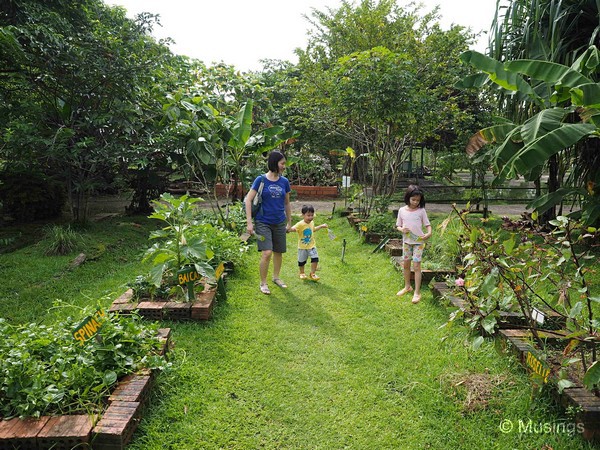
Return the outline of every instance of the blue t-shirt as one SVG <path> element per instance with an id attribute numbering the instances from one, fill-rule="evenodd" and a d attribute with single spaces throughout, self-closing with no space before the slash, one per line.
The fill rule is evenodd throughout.
<path id="1" fill-rule="evenodd" d="M 262 207 L 256 216 L 256 220 L 268 224 L 279 224 L 286 221 L 285 204 L 285 197 L 291 190 L 289 181 L 286 177 L 280 176 L 278 180 L 274 182 L 270 181 L 265 175 L 256 178 L 253 183 L 251 188 L 257 191 L 262 180 L 264 179 L 264 184 L 262 194 Z"/>

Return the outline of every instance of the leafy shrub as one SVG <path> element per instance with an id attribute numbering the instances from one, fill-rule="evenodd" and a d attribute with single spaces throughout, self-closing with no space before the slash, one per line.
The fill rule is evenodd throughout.
<path id="1" fill-rule="evenodd" d="M 99 413 L 103 406 L 103 402 L 119 378 L 144 368 L 156 369 L 168 367 L 164 358 L 157 355 L 160 344 L 157 338 L 157 324 L 148 324 L 136 316 L 108 315 L 95 338 L 90 339 L 81 344 L 71 335 L 81 320 L 70 318 L 53 326 L 42 325 L 35 323 L 14 326 L 0 318 L 0 416 L 5 418 L 18 417 L 37 417 L 54 414 Z"/>
<path id="2" fill-rule="evenodd" d="M 397 231 L 395 224 L 396 220 L 390 212 L 383 213 L 377 212 L 379 213 L 372 213 L 367 220 L 363 225 L 366 227 L 366 231 L 369 232 L 381 234 L 391 237 L 401 237 L 401 233 Z"/>
<path id="3" fill-rule="evenodd" d="M 336 172 L 328 158 L 306 149 L 303 149 L 295 153 L 293 152 L 287 155 L 288 162 L 294 162 L 288 169 L 287 176 L 292 184 L 316 186 L 323 186 L 336 185 L 338 176 Z"/>
<path id="4" fill-rule="evenodd" d="M 197 225 L 196 230 L 201 236 L 206 246 L 212 250 L 213 256 L 209 262 L 215 269 L 221 262 L 231 261 L 235 265 L 241 265 L 244 260 L 243 256 L 248 250 L 248 245 L 240 241 L 239 235 L 207 223 Z"/>
<path id="5" fill-rule="evenodd" d="M 209 223 L 216 227 L 219 227 L 230 231 L 238 236 L 244 233 L 247 227 L 245 209 L 243 202 L 236 202 L 225 205 L 222 209 L 223 214 L 222 216 L 210 210 L 199 210 L 196 217 L 198 222 L 205 223 Z"/>
<path id="6" fill-rule="evenodd" d="M 157 298 L 162 299 L 167 299 L 176 293 L 177 287 L 162 284 L 158 286 L 151 282 L 147 276 L 141 275 L 136 277 L 135 281 L 126 285 L 129 288 L 133 290 L 133 300 L 138 301 L 143 298 L 153 300 Z"/>

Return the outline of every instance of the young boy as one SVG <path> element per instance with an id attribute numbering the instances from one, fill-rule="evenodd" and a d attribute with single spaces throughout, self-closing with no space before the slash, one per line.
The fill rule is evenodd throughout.
<path id="1" fill-rule="evenodd" d="M 290 228 L 290 232 L 298 232 L 298 255 L 299 277 L 302 279 L 309 279 L 317 282 L 321 277 L 315 274 L 319 260 L 314 237 L 314 231 L 324 228 L 328 228 L 328 224 L 322 224 L 315 227 L 313 222 L 315 211 L 313 206 L 309 205 L 304 205 L 301 210 L 303 219 Z M 304 267 L 310 255 L 311 261 L 311 271 L 309 276 L 306 275 Z"/>

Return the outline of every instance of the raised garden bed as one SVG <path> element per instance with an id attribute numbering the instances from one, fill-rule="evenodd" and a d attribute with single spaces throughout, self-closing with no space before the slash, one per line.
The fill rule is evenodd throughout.
<path id="1" fill-rule="evenodd" d="M 549 386 L 554 397 L 562 407 L 573 412 L 573 421 L 577 429 L 585 439 L 590 440 L 600 438 L 600 398 L 591 391 L 585 388 L 577 377 L 568 375 L 568 380 L 575 385 L 565 388 L 561 392 L 558 388 L 559 379 L 556 374 L 560 367 L 558 362 L 551 367 L 537 358 L 531 331 L 521 328 L 513 328 L 517 325 L 523 325 L 527 322 L 522 315 L 515 313 L 509 313 L 502 316 L 504 320 L 500 320 L 497 336 L 501 337 L 507 344 L 505 348 L 513 352 L 526 370 Z M 453 290 L 441 282 L 433 283 L 432 290 L 435 298 L 445 297 L 455 306 L 469 314 L 469 307 L 465 300 L 452 294 Z M 538 336 L 550 345 L 554 342 L 559 342 L 565 339 L 570 333 L 561 329 L 553 330 L 538 331 Z M 556 315 L 546 312 L 556 328 L 563 324 Z"/>
<path id="2" fill-rule="evenodd" d="M 401 239 L 393 238 L 388 241 L 385 246 L 385 250 L 391 255 L 389 256 L 401 256 L 403 250 L 402 241 Z"/>
<path id="3" fill-rule="evenodd" d="M 591 391 L 587 389 L 576 379 L 569 379 L 576 385 L 564 389 L 560 393 L 557 387 L 558 380 L 555 375 L 554 368 L 547 368 L 538 361 L 535 355 L 535 350 L 531 342 L 531 337 L 529 332 L 519 329 L 515 330 L 499 330 L 499 334 L 510 344 L 510 348 L 527 371 L 538 376 L 543 377 L 552 389 L 552 393 L 556 400 L 563 408 L 573 410 L 573 420 L 578 427 L 577 431 L 581 433 L 584 438 L 588 440 L 600 438 L 600 398 Z M 557 335 L 546 335 L 543 339 L 562 339 Z"/>
<path id="4" fill-rule="evenodd" d="M 354 228 L 358 230 L 359 227 L 361 223 L 366 221 L 366 219 L 361 218 L 351 215 L 347 216 L 347 218 L 350 225 Z"/>
<path id="5" fill-rule="evenodd" d="M 107 407 L 101 415 L 80 415 L 44 416 L 38 419 L 22 419 L 16 418 L 0 421 L 0 450 L 68 450 L 73 448 L 99 450 L 122 450 L 130 440 L 139 423 L 143 409 L 148 400 L 149 394 L 155 375 L 155 371 L 145 371 L 124 377 L 117 384 L 107 401 Z M 158 329 L 162 356 L 168 351 L 170 345 L 171 329 Z"/>
<path id="6" fill-rule="evenodd" d="M 455 275 L 455 272 L 451 270 L 436 270 L 422 269 L 422 283 L 428 283 L 435 279 L 441 279 L 450 276 Z M 391 258 L 395 267 L 399 270 L 403 270 L 403 261 L 401 256 L 394 256 Z M 414 279 L 414 271 L 411 270 L 411 279 L 415 280 Z"/>
<path id="7" fill-rule="evenodd" d="M 129 289 L 115 300 L 108 311 L 113 312 L 118 312 L 122 314 L 130 314 L 134 311 L 138 311 L 141 316 L 149 320 L 188 320 L 203 321 L 211 319 L 217 294 L 217 289 L 202 292 L 195 294 L 196 301 L 190 302 L 152 301 L 147 300 L 133 301 L 133 290 Z"/>

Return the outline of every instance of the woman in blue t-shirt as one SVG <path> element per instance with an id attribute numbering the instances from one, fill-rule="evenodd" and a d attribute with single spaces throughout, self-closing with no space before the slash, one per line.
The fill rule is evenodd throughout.
<path id="1" fill-rule="evenodd" d="M 257 234 L 258 249 L 261 253 L 259 269 L 260 275 L 260 289 L 263 294 L 270 294 L 267 279 L 269 264 L 273 254 L 273 282 L 281 288 L 287 288 L 287 286 L 279 277 L 282 264 L 282 256 L 286 251 L 286 234 L 291 226 L 290 184 L 288 179 L 282 175 L 286 166 L 285 156 L 280 151 L 272 151 L 268 158 L 268 172 L 256 178 L 245 199 L 245 204 L 248 234 Z M 262 206 L 255 219 L 255 225 L 252 221 L 251 210 L 252 201 L 258 192 L 261 181 L 265 182 L 262 191 Z"/>

